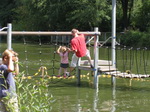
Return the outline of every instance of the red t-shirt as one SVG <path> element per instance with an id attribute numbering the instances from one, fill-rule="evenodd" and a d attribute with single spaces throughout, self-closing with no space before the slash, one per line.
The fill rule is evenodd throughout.
<path id="1" fill-rule="evenodd" d="M 78 57 L 82 57 L 86 55 L 87 48 L 86 47 L 85 38 L 83 34 L 79 35 L 78 37 L 74 37 L 71 41 L 71 44 L 72 50 L 77 50 L 76 55 Z"/>

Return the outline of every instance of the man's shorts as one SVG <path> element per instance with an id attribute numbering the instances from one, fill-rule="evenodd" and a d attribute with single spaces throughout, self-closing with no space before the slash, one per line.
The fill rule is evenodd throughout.
<path id="1" fill-rule="evenodd" d="M 71 64 L 70 66 L 72 67 L 76 67 L 78 62 L 79 64 L 81 59 L 82 58 L 77 57 L 75 53 L 74 53 L 72 57 Z M 90 57 L 90 53 L 88 49 L 87 50 L 85 57 Z"/>

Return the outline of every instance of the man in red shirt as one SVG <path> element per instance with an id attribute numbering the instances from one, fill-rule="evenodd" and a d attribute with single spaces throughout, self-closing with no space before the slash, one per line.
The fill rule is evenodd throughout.
<path id="1" fill-rule="evenodd" d="M 77 66 L 78 59 L 80 59 L 80 58 L 85 56 L 85 58 L 86 56 L 90 64 L 91 68 L 93 68 L 93 65 L 92 65 L 90 53 L 86 46 L 86 44 L 84 34 L 79 35 L 78 33 L 80 32 L 76 29 L 72 29 L 71 34 L 72 32 L 73 38 L 71 41 L 71 47 L 73 52 L 75 53 L 72 57 L 71 66 L 71 70 L 75 67 Z"/>

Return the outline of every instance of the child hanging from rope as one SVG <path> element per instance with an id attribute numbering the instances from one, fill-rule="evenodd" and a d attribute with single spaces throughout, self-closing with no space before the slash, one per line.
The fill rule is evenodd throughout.
<path id="1" fill-rule="evenodd" d="M 59 77 L 61 74 L 63 68 L 64 73 L 63 71 L 63 74 L 65 78 L 67 74 L 68 77 L 69 76 L 69 72 L 67 72 L 67 68 L 69 67 L 69 62 L 68 55 L 71 50 L 72 49 L 70 49 L 65 46 L 59 46 L 58 50 L 57 48 L 57 53 L 60 55 L 61 59 L 60 63 L 60 67 L 58 75 Z"/>

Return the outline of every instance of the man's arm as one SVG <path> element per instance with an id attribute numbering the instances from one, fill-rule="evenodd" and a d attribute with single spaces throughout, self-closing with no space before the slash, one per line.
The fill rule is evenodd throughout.
<path id="1" fill-rule="evenodd" d="M 77 52 L 76 43 L 74 40 L 71 40 L 71 49 L 75 54 Z"/>

